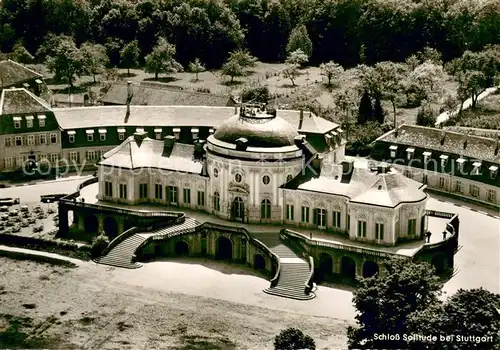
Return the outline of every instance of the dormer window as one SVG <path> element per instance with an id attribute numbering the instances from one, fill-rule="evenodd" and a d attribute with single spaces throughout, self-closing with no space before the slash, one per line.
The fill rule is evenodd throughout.
<path id="1" fill-rule="evenodd" d="M 457 170 L 462 171 L 463 171 L 464 167 L 464 163 L 466 162 L 466 159 L 462 158 L 458 158 L 456 161 L 457 166 Z"/>
<path id="2" fill-rule="evenodd" d="M 179 140 L 180 134 L 181 129 L 179 128 L 174 128 L 173 131 L 174 135 L 176 140 Z"/>
<path id="3" fill-rule="evenodd" d="M 212 127 L 210 130 L 209 128 L 209 133 L 210 135 L 214 134 L 215 131 Z"/>
<path id="4" fill-rule="evenodd" d="M 430 152 L 426 152 L 428 151 L 424 152 L 423 153 L 424 164 L 427 164 L 430 158 L 432 153 Z"/>
<path id="5" fill-rule="evenodd" d="M 105 141 L 106 139 L 107 130 L 105 129 L 100 129 L 98 130 L 100 137 L 100 141 Z"/>
<path id="6" fill-rule="evenodd" d="M 139 133 L 143 133 L 144 132 L 144 128 L 140 127 L 138 127 L 137 129 L 136 127 L 136 132 Z"/>
<path id="7" fill-rule="evenodd" d="M 496 179 L 496 178 L 498 174 L 498 167 L 493 165 L 489 167 L 490 174 L 490 178 L 492 179 Z"/>
<path id="8" fill-rule="evenodd" d="M 407 148 L 406 153 L 407 151 L 407 160 L 411 160 L 413 158 L 415 151 L 415 149 L 413 148 Z"/>
<path id="9" fill-rule="evenodd" d="M 34 117 L 32 116 L 26 116 L 26 122 L 27 128 L 33 128 L 33 121 Z"/>
<path id="10" fill-rule="evenodd" d="M 161 140 L 162 134 L 162 128 L 155 128 L 154 131 L 155 135 L 155 139 L 160 140 Z"/>
<path id="11" fill-rule="evenodd" d="M 118 135 L 118 139 L 121 141 L 123 141 L 125 137 L 125 132 L 126 132 L 125 128 L 118 128 L 117 131 Z"/>
<path id="12" fill-rule="evenodd" d="M 389 147 L 390 153 L 391 158 L 395 158 L 396 156 L 396 154 L 398 146 L 394 145 L 392 145 Z"/>
<path id="13" fill-rule="evenodd" d="M 441 163 L 441 167 L 444 168 L 446 167 L 448 163 L 448 158 L 450 158 L 446 155 L 441 155 L 440 158 Z"/>
<path id="14" fill-rule="evenodd" d="M 479 162 L 474 162 L 473 165 L 473 169 L 471 173 L 471 175 L 480 175 L 480 171 L 482 163 L 478 161 Z"/>
<path id="15" fill-rule="evenodd" d="M 46 120 L 46 116 L 44 115 L 39 115 L 38 117 L 39 127 L 45 127 Z"/>
<path id="16" fill-rule="evenodd" d="M 198 139 L 198 137 L 199 129 L 197 128 L 192 128 L 191 131 L 192 135 L 192 139 L 194 140 Z"/>
<path id="17" fill-rule="evenodd" d="M 20 129 L 21 127 L 21 117 L 13 117 L 14 127 L 16 129 Z"/>
<path id="18" fill-rule="evenodd" d="M 71 130 L 67 132 L 68 136 L 69 143 L 74 143 L 75 141 L 75 136 L 76 132 Z"/>
<path id="19" fill-rule="evenodd" d="M 87 131 L 86 129 L 87 138 L 88 142 L 93 142 L 94 138 L 94 130 L 92 129 L 88 129 Z"/>

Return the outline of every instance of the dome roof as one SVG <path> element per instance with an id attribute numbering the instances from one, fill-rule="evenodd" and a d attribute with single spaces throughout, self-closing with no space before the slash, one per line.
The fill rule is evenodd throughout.
<path id="1" fill-rule="evenodd" d="M 244 138 L 248 140 L 247 147 L 282 147 L 295 145 L 294 138 L 300 134 L 285 120 L 272 114 L 269 114 L 265 113 L 248 114 L 244 115 L 240 114 L 231 117 L 218 127 L 214 134 L 215 139 L 233 144 L 236 144 L 236 140 L 240 138 Z"/>

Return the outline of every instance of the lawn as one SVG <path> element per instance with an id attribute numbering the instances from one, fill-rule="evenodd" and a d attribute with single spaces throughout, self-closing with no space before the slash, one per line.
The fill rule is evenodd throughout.
<path id="1" fill-rule="evenodd" d="M 245 77 L 235 77 L 232 85 L 229 77 L 222 76 L 220 71 L 208 71 L 200 73 L 197 82 L 194 74 L 185 72 L 165 75 L 160 75 L 158 80 L 154 80 L 154 75 L 147 73 L 140 69 L 130 69 L 130 77 L 125 69 L 119 69 L 118 79 L 125 81 L 129 80 L 136 84 L 144 83 L 159 84 L 178 87 L 190 91 L 205 91 L 216 94 L 226 95 L 230 94 L 237 95 L 245 88 L 262 85 L 267 86 L 279 105 L 283 108 L 292 108 L 296 102 L 313 102 L 323 111 L 328 111 L 335 107 L 333 93 L 343 88 L 354 88 L 358 82 L 353 69 L 346 70 L 331 88 L 326 85 L 326 77 L 322 76 L 319 67 L 307 67 L 302 70 L 300 76 L 295 79 L 295 86 L 290 80 L 281 76 L 280 72 L 286 64 L 280 63 L 275 64 L 258 62 L 256 66 L 248 71 Z M 98 84 L 94 85 L 92 76 L 84 76 L 78 78 L 72 91 L 73 101 L 83 100 L 83 94 L 91 88 L 97 94 L 100 88 L 99 84 L 105 77 L 98 77 Z M 64 94 L 68 94 L 67 84 L 52 84 L 52 76 L 43 65 L 37 65 L 37 69 L 44 74 L 50 87 L 57 95 L 59 100 L 65 101 Z M 397 123 L 415 124 L 418 108 L 401 108 L 397 108 Z M 456 85 L 448 75 L 442 85 L 446 93 L 455 95 Z M 387 114 L 386 119 L 391 122 L 393 121 L 392 106 L 388 101 L 383 101 L 383 106 Z M 327 116 L 334 121 L 340 122 L 331 111 Z M 434 108 L 439 112 L 440 105 L 434 103 Z"/>
<path id="2" fill-rule="evenodd" d="M 500 129 L 500 91 L 498 90 L 494 93 L 489 95 L 480 101 L 475 108 L 470 108 L 462 112 L 462 114 L 453 117 L 445 124 L 448 126 L 459 126 L 486 129 Z"/>

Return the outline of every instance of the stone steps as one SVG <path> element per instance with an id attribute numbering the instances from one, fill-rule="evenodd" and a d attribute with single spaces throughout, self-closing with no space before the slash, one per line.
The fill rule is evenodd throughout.
<path id="1" fill-rule="evenodd" d="M 142 266 L 141 264 L 136 262 L 132 262 L 132 258 L 136 251 L 143 243 L 146 239 L 137 234 L 135 234 L 121 242 L 115 247 L 106 255 L 102 257 L 97 260 L 98 263 L 112 266 L 133 269 L 138 268 Z"/>
<path id="2" fill-rule="evenodd" d="M 315 294 L 313 293 L 305 294 L 305 282 L 308 280 L 310 272 L 309 266 L 305 261 L 302 263 L 281 263 L 281 267 L 280 276 L 277 285 L 274 287 L 270 287 L 264 290 L 265 293 L 272 295 L 294 299 L 299 300 L 309 300 L 314 298 Z"/>

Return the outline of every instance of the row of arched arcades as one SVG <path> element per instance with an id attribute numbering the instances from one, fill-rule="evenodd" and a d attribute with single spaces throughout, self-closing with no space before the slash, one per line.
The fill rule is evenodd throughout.
<path id="1" fill-rule="evenodd" d="M 218 260 L 233 260 L 233 244 L 230 239 L 224 237 L 220 237 L 216 239 L 216 251 L 215 258 Z M 189 243 L 185 240 L 181 239 L 176 242 L 174 250 L 176 256 L 187 256 L 190 254 L 190 250 Z M 253 258 L 253 265 L 255 269 L 260 270 L 266 270 L 266 260 L 262 254 L 256 253 Z M 202 241 L 202 254 L 205 255 L 206 253 L 206 245 L 205 246 Z M 159 251 L 158 254 L 162 254 Z"/>
<path id="2" fill-rule="evenodd" d="M 327 253 L 320 253 L 318 265 L 317 269 L 318 279 L 325 279 L 329 277 L 334 274 L 334 266 L 333 259 L 331 255 Z M 340 260 L 340 269 L 339 273 L 341 277 L 352 279 L 356 279 L 356 261 L 352 258 L 348 256 L 343 256 Z M 379 266 L 376 262 L 370 261 L 364 261 L 362 267 L 362 277 L 368 278 L 377 275 L 379 272 Z"/>

